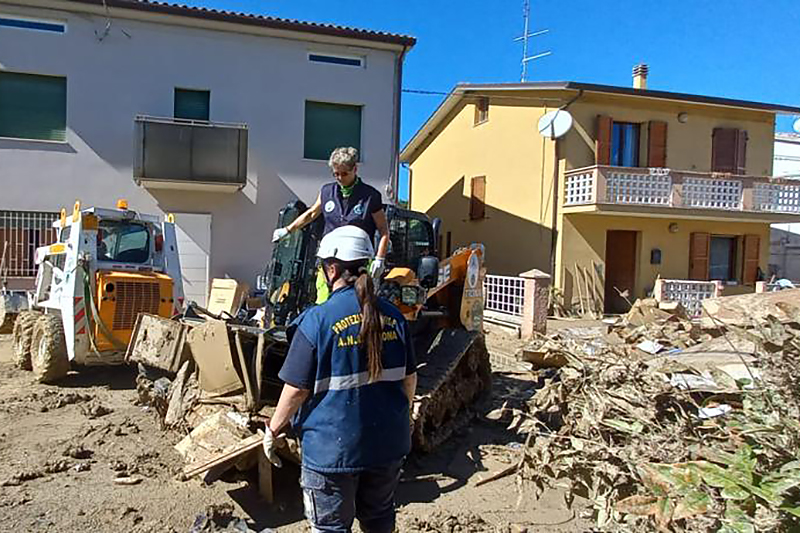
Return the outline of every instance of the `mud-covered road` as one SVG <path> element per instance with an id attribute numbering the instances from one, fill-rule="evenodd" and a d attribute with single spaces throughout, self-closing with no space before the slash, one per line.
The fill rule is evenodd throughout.
<path id="1" fill-rule="evenodd" d="M 176 476 L 183 464 L 173 447 L 183 435 L 162 430 L 154 413 L 137 404 L 133 372 L 125 367 L 73 371 L 58 387 L 34 383 L 31 374 L 13 367 L 9 335 L 0 335 L 0 532 L 154 532 L 189 532 L 198 516 L 212 506 L 231 512 L 233 517 L 244 519 L 252 530 L 308 531 L 302 515 L 302 500 L 297 483 L 298 468 L 290 464 L 275 472 L 276 503 L 268 505 L 258 497 L 256 471 L 232 473 L 208 486 L 198 480 L 180 481 Z M 475 481 L 509 465 L 520 439 L 496 423 L 480 419 L 432 455 L 410 459 L 398 495 L 399 531 L 585 531 L 554 491 L 536 503 L 524 495 L 519 502 L 513 475 L 475 488 Z M 498 375 L 499 392 L 510 386 L 519 392 L 531 384 Z M 204 531 L 225 531 L 210 525 Z"/>

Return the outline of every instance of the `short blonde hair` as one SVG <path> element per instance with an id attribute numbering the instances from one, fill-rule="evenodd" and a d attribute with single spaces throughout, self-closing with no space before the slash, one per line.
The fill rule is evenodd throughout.
<path id="1" fill-rule="evenodd" d="M 330 156 L 328 164 L 332 170 L 335 166 L 344 166 L 350 169 L 354 168 L 358 161 L 358 150 L 353 147 L 338 147 L 333 150 Z"/>

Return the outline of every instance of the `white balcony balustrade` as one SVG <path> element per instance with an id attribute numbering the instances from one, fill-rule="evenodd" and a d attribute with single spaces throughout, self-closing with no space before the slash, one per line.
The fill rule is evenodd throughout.
<path id="1" fill-rule="evenodd" d="M 792 214 L 800 214 L 800 182 L 783 179 L 685 171 L 657 168 L 635 168 L 604 166 L 592 166 L 567 172 L 564 187 L 564 206 L 568 207 L 594 204 L 633 205 L 693 209 Z"/>

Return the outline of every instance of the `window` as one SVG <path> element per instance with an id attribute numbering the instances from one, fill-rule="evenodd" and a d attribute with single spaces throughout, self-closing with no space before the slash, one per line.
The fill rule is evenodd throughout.
<path id="1" fill-rule="evenodd" d="M 0 278 L 6 275 L 11 278 L 20 277 L 36 277 L 37 269 L 35 262 L 35 254 L 36 248 L 56 242 L 56 229 L 52 227 L 53 222 L 59 219 L 59 213 L 51 212 L 7 211 L 0 211 L 0 261 L 4 270 L 0 274 Z M 4 261 L 2 257 L 5 252 Z"/>
<path id="2" fill-rule="evenodd" d="M 485 176 L 480 176 L 471 178 L 470 216 L 471 221 L 485 218 L 485 198 L 486 180 Z"/>
<path id="3" fill-rule="evenodd" d="M 363 67 L 363 58 L 354 56 L 344 56 L 309 52 L 308 57 L 309 61 L 319 63 L 357 67 Z"/>
<path id="4" fill-rule="evenodd" d="M 114 261 L 132 263 L 144 263 L 148 261 L 150 253 L 150 233 L 146 225 L 132 222 L 107 220 L 100 222 L 98 233 L 98 261 Z"/>
<path id="5" fill-rule="evenodd" d="M 14 28 L 26 30 L 32 30 L 59 33 L 65 33 L 66 29 L 66 25 L 63 23 L 50 21 L 13 17 L 6 15 L 0 15 L 0 27 Z"/>
<path id="6" fill-rule="evenodd" d="M 611 152 L 611 165 L 615 166 L 630 167 L 639 167 L 639 159 L 640 125 L 632 123 L 614 122 L 612 131 Z"/>
<path id="7" fill-rule="evenodd" d="M 361 134 L 362 106 L 337 104 L 309 101 L 305 102 L 304 155 L 304 159 L 327 160 L 334 149 L 343 146 L 355 147 L 361 155 Z"/>
<path id="8" fill-rule="evenodd" d="M 723 172 L 744 175 L 746 170 L 746 149 L 748 137 L 747 132 L 743 130 L 732 128 L 714 128 L 712 136 L 712 156 L 711 169 L 715 172 Z"/>
<path id="9" fill-rule="evenodd" d="M 174 118 L 203 121 L 209 121 L 210 113 L 210 91 L 204 90 L 193 90 L 176 88 L 174 92 Z"/>
<path id="10" fill-rule="evenodd" d="M 736 237 L 719 236 L 711 236 L 710 242 L 709 265 L 709 273 L 708 278 L 711 280 L 731 281 L 736 280 L 735 261 L 736 255 Z"/>
<path id="11" fill-rule="evenodd" d="M 0 72 L 0 137 L 64 142 L 66 135 L 66 78 L 62 77 L 4 72 Z"/>
<path id="12" fill-rule="evenodd" d="M 475 105 L 474 125 L 478 125 L 488 121 L 489 113 L 489 98 L 482 97 L 478 99 Z"/>
<path id="13" fill-rule="evenodd" d="M 401 212 L 396 215 L 392 215 L 389 223 L 391 247 L 387 261 L 391 266 L 404 266 L 416 269 L 419 258 L 433 254 L 433 235 L 431 223 L 418 219 L 412 218 Z"/>

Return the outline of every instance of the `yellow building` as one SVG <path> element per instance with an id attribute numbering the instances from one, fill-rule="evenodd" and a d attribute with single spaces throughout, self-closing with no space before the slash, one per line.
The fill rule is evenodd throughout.
<path id="1" fill-rule="evenodd" d="M 567 304 L 577 301 L 579 291 L 593 290 L 608 312 L 624 311 L 627 302 L 618 293 L 627 291 L 629 301 L 649 294 L 657 278 L 723 280 L 727 293 L 752 291 L 755 281 L 765 273 L 769 257 L 770 223 L 800 221 L 800 184 L 771 178 L 776 113 L 800 114 L 800 108 L 643 89 L 647 72 L 640 69 L 633 88 L 570 82 L 458 85 L 405 147 L 400 158 L 409 168 L 410 208 L 442 219 L 439 246 L 442 255 L 474 241 L 486 244 L 486 263 L 489 274 L 514 275 L 535 268 L 551 273 Z M 559 121 L 572 119 L 571 127 L 558 139 L 552 139 L 552 127 L 540 134 L 540 118 L 559 109 Z"/>

